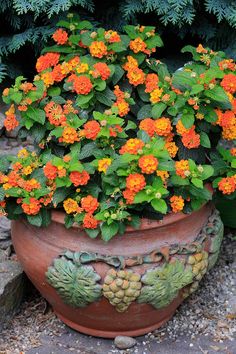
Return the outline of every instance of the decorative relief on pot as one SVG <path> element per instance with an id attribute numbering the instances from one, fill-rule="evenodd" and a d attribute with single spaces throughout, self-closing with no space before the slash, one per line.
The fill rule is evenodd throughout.
<path id="1" fill-rule="evenodd" d="M 165 307 L 172 302 L 173 299 L 177 297 L 179 290 L 192 282 L 193 278 L 193 274 L 190 268 L 186 268 L 182 262 L 176 259 L 173 263 L 167 263 L 162 266 L 147 270 L 141 279 L 144 285 L 141 290 L 141 293 L 138 299 L 138 303 L 148 303 L 155 307 L 156 309 Z"/>
<path id="2" fill-rule="evenodd" d="M 75 264 L 71 261 L 63 257 L 54 260 L 53 266 L 49 267 L 47 272 L 46 277 L 50 285 L 54 287 L 64 302 L 74 307 L 84 307 L 93 302 L 97 300 L 101 297 L 101 285 L 97 283 L 101 278 L 94 270 L 92 266 L 83 266 Z"/>
<path id="3" fill-rule="evenodd" d="M 117 271 L 113 269 L 110 269 L 107 274 L 104 280 L 103 289 L 103 295 L 109 300 L 110 304 L 114 306 L 118 312 L 124 312 L 129 307 L 131 303 L 137 299 L 140 294 L 140 290 L 142 285 L 140 280 L 141 278 L 140 274 L 131 271 L 123 270 Z"/>
<path id="4" fill-rule="evenodd" d="M 158 309 L 165 307 L 171 303 L 178 295 L 181 288 L 183 297 L 187 297 L 198 288 L 199 283 L 208 269 L 212 268 L 217 259 L 223 236 L 223 225 L 219 215 L 218 211 L 214 210 L 207 222 L 195 239 L 191 244 L 171 244 L 166 247 L 153 250 L 150 254 L 145 254 L 131 257 L 102 255 L 97 253 L 84 252 L 74 252 L 67 250 L 63 255 L 59 255 L 54 261 L 53 265 L 49 267 L 46 276 L 49 284 L 54 287 L 64 302 L 74 307 L 84 307 L 98 300 L 103 295 L 118 312 L 122 312 L 126 311 L 132 302 L 146 303 L 151 305 Z M 111 267 L 106 274 L 103 284 L 101 284 L 101 277 L 95 271 L 92 266 L 88 264 L 97 262 L 104 263 Z M 135 267 L 145 264 L 146 271 L 142 276 L 135 272 Z"/>

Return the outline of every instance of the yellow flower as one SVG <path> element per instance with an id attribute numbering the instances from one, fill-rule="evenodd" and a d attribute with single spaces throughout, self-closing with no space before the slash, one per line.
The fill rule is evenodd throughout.
<path id="1" fill-rule="evenodd" d="M 99 172 L 103 172 L 105 173 L 107 169 L 111 164 L 112 160 L 111 158 L 104 158 L 98 161 L 98 170 Z"/>
<path id="2" fill-rule="evenodd" d="M 33 170 L 31 166 L 27 166 L 23 168 L 23 173 L 24 175 L 28 175 L 32 173 Z"/>
<path id="3" fill-rule="evenodd" d="M 28 156 L 29 154 L 29 152 L 24 148 L 20 150 L 17 155 L 19 158 L 23 158 Z"/>
<path id="4" fill-rule="evenodd" d="M 75 213 L 79 211 L 79 207 L 77 202 L 71 198 L 66 199 L 63 203 L 63 206 L 67 214 Z"/>
<path id="5" fill-rule="evenodd" d="M 77 72 L 79 73 L 83 73 L 87 71 L 88 71 L 89 67 L 87 63 L 80 63 L 76 69 Z"/>
<path id="6" fill-rule="evenodd" d="M 163 92 L 163 89 L 162 88 L 158 88 L 154 90 L 150 93 L 150 100 L 153 104 L 159 102 L 160 100 L 160 98 Z"/>

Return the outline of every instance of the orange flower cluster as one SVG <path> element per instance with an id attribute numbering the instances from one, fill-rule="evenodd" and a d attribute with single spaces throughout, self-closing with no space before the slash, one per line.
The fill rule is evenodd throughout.
<path id="1" fill-rule="evenodd" d="M 178 147 L 176 146 L 175 142 L 171 141 L 167 141 L 165 144 L 165 148 L 166 148 L 170 156 L 170 157 L 174 158 L 176 155 L 178 151 Z"/>
<path id="2" fill-rule="evenodd" d="M 12 104 L 9 109 L 5 112 L 6 116 L 5 120 L 4 121 L 4 125 L 7 131 L 10 131 L 15 129 L 19 124 L 18 120 L 16 118 L 15 112 L 15 108 L 14 104 Z"/>
<path id="3" fill-rule="evenodd" d="M 132 57 L 133 56 L 128 56 L 127 59 L 127 61 L 123 67 L 127 72 L 127 77 L 129 81 L 130 84 L 134 86 L 137 86 L 144 83 L 145 81 L 145 74 L 142 69 L 139 68 L 137 60 Z"/>
<path id="4" fill-rule="evenodd" d="M 73 74 L 69 76 L 68 81 L 68 82 L 72 82 L 73 86 L 73 90 L 78 94 L 86 95 L 90 93 L 93 88 L 93 85 L 91 81 L 88 77 L 83 75 L 79 76 Z"/>
<path id="5" fill-rule="evenodd" d="M 22 203 L 22 208 L 25 214 L 30 215 L 37 215 L 39 212 L 41 208 L 40 202 L 36 199 L 34 198 L 30 198 L 29 203 Z"/>
<path id="6" fill-rule="evenodd" d="M 228 111 L 222 112 L 222 111 L 218 109 L 216 112 L 218 117 L 217 124 L 222 127 L 222 137 L 227 140 L 232 140 L 236 139 L 236 116 L 234 112 L 232 111 Z"/>
<path id="7" fill-rule="evenodd" d="M 63 206 L 67 214 L 72 214 L 76 213 L 76 214 L 81 212 L 82 210 L 79 206 L 77 202 L 78 201 L 76 201 L 71 198 L 69 198 L 65 200 L 64 199 Z"/>
<path id="8" fill-rule="evenodd" d="M 125 189 L 122 193 L 124 198 L 126 199 L 126 204 L 129 205 L 133 203 L 134 199 L 136 193 L 132 191 L 129 189 Z"/>
<path id="9" fill-rule="evenodd" d="M 126 102 L 125 97 L 125 93 L 121 90 L 120 89 L 118 85 L 116 85 L 114 90 L 114 94 L 115 94 L 117 100 L 116 101 L 114 104 L 114 106 L 118 108 L 118 113 L 120 117 L 123 117 L 127 115 L 130 110 L 129 104 Z"/>
<path id="10" fill-rule="evenodd" d="M 57 126 L 65 125 L 66 121 L 66 117 L 62 108 L 60 104 L 58 104 L 53 101 L 52 101 L 48 103 L 44 108 L 46 115 L 46 116 L 51 124 Z"/>
<path id="11" fill-rule="evenodd" d="M 111 158 L 102 158 L 104 159 L 100 159 L 98 162 L 98 170 L 99 172 L 103 172 L 106 173 L 107 168 L 111 165 L 112 161 Z"/>
<path id="12" fill-rule="evenodd" d="M 161 88 L 157 88 L 153 90 L 150 94 L 150 99 L 151 103 L 155 104 L 156 103 L 160 102 L 161 101 L 161 97 L 163 92 L 163 89 Z"/>
<path id="13" fill-rule="evenodd" d="M 107 80 L 109 77 L 111 73 L 110 69 L 106 63 L 99 62 L 93 65 L 95 71 L 92 72 L 92 75 L 94 78 L 101 77 L 102 80 Z"/>
<path id="14" fill-rule="evenodd" d="M 226 75 L 225 75 L 221 82 L 221 85 L 225 91 L 230 93 L 233 94 L 236 92 L 236 75 L 231 73 Z"/>
<path id="15" fill-rule="evenodd" d="M 222 178 L 220 182 L 218 184 L 218 188 L 223 194 L 228 195 L 229 195 L 235 192 L 236 190 L 236 175 L 234 175 L 234 176 Z"/>
<path id="16" fill-rule="evenodd" d="M 176 125 L 176 130 L 178 134 L 182 136 L 183 134 L 188 133 L 190 129 L 185 128 L 185 127 L 180 119 L 179 119 Z M 194 126 L 193 126 L 194 128 L 196 127 Z"/>
<path id="17" fill-rule="evenodd" d="M 160 136 L 167 136 L 171 133 L 172 129 L 171 123 L 170 119 L 165 117 L 162 117 L 154 121 L 154 125 L 156 134 Z"/>
<path id="18" fill-rule="evenodd" d="M 64 45 L 68 40 L 68 35 L 66 31 L 60 28 L 57 30 L 56 30 L 52 36 L 52 37 L 56 43 L 60 45 Z"/>
<path id="19" fill-rule="evenodd" d="M 146 75 L 145 84 L 145 91 L 146 93 L 150 93 L 156 89 L 158 88 L 158 82 L 159 80 L 157 74 L 153 73 L 149 74 Z"/>
<path id="20" fill-rule="evenodd" d="M 115 125 L 114 129 L 113 127 L 111 127 L 109 129 L 110 137 L 116 137 L 117 135 L 117 133 L 121 133 L 122 131 L 122 127 L 118 125 Z"/>
<path id="21" fill-rule="evenodd" d="M 90 176 L 87 171 L 83 170 L 82 172 L 75 171 L 71 172 L 69 177 L 74 186 L 82 186 L 87 184 L 90 178 Z"/>
<path id="22" fill-rule="evenodd" d="M 182 142 L 185 147 L 189 149 L 198 148 L 200 145 L 200 135 L 195 132 L 194 125 L 192 128 L 188 130 L 188 132 L 183 133 L 182 138 Z"/>
<path id="23" fill-rule="evenodd" d="M 232 60 L 234 59 L 225 59 L 221 61 L 218 64 L 220 68 L 222 71 L 227 69 L 233 71 L 235 71 L 236 69 L 236 65 L 234 61 Z"/>
<path id="24" fill-rule="evenodd" d="M 99 204 L 99 203 L 96 198 L 95 198 L 90 195 L 87 196 L 82 198 L 81 201 L 81 207 L 88 213 L 94 213 L 97 208 L 98 208 Z"/>
<path id="25" fill-rule="evenodd" d="M 158 166 L 158 162 L 157 158 L 156 158 L 152 155 L 144 155 L 138 160 L 138 164 L 141 169 L 142 173 L 151 174 L 156 171 L 156 170 Z"/>
<path id="26" fill-rule="evenodd" d="M 83 136 L 84 136 L 88 139 L 95 140 L 97 137 L 101 129 L 100 124 L 96 121 L 95 120 L 91 120 L 84 124 L 84 130 L 82 132 Z"/>
<path id="27" fill-rule="evenodd" d="M 126 179 L 126 188 L 131 191 L 135 193 L 139 192 L 139 191 L 143 190 L 146 185 L 146 182 L 144 176 L 140 174 L 136 173 L 132 174 L 130 174 Z"/>
<path id="28" fill-rule="evenodd" d="M 93 215 L 89 213 L 85 214 L 83 221 L 83 227 L 89 229 L 96 229 L 99 223 L 100 222 L 96 219 L 95 219 Z"/>
<path id="29" fill-rule="evenodd" d="M 71 127 L 65 127 L 63 131 L 62 136 L 59 138 L 59 142 L 63 142 L 68 144 L 72 144 L 77 141 L 79 141 L 79 137 L 77 132 L 75 128 Z"/>
<path id="30" fill-rule="evenodd" d="M 40 74 L 40 72 L 57 65 L 59 61 L 60 55 L 59 53 L 53 53 L 49 52 L 39 57 L 36 63 L 36 69 Z"/>
<path id="31" fill-rule="evenodd" d="M 120 154 L 130 153 L 131 154 L 136 154 L 140 151 L 141 151 L 144 146 L 144 142 L 141 140 L 137 138 L 132 139 L 132 138 L 128 140 L 127 141 L 124 145 L 123 145 L 119 151 Z"/>
<path id="32" fill-rule="evenodd" d="M 117 32 L 112 30 L 107 30 L 109 31 L 105 31 L 105 38 L 108 42 L 109 43 L 116 43 L 121 41 L 121 37 L 120 36 Z"/>
<path id="33" fill-rule="evenodd" d="M 147 47 L 145 42 L 139 37 L 131 41 L 130 42 L 129 46 L 131 50 L 135 53 L 144 52 L 145 54 L 146 47 Z"/>
<path id="34" fill-rule="evenodd" d="M 101 58 L 107 55 L 108 54 L 107 47 L 104 42 L 100 41 L 93 41 L 89 47 L 90 54 L 94 57 L 99 58 Z"/>
<path id="35" fill-rule="evenodd" d="M 236 146 L 235 148 L 231 148 L 230 152 L 232 156 L 236 157 Z"/>
<path id="36" fill-rule="evenodd" d="M 155 129 L 154 120 L 150 118 L 146 118 L 144 119 L 140 122 L 139 129 L 143 130 L 151 137 L 153 137 L 155 133 Z"/>
<path id="37" fill-rule="evenodd" d="M 181 177 L 184 178 L 188 177 L 190 174 L 190 169 L 188 160 L 180 160 L 175 162 L 176 174 Z"/>
<path id="38" fill-rule="evenodd" d="M 182 211 L 184 207 L 184 200 L 182 196 L 177 196 L 175 195 L 171 197 L 170 200 L 171 207 L 173 212 L 176 213 Z"/>
<path id="39" fill-rule="evenodd" d="M 45 166 L 44 167 L 43 172 L 44 170 L 44 174 L 48 179 L 52 180 L 56 179 L 58 175 L 58 170 L 56 166 L 52 165 L 52 163 L 51 162 L 47 162 Z"/>

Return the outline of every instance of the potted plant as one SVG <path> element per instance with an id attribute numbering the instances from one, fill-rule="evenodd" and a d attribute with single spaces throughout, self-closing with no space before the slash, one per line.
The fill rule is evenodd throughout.
<path id="1" fill-rule="evenodd" d="M 59 22 L 59 28 L 52 36 L 55 44 L 45 49 L 36 64 L 37 73 L 32 83 L 19 76 L 12 87 L 4 90 L 3 101 L 11 106 L 6 113 L 5 127 L 9 131 L 19 126 L 19 135 L 24 141 L 29 135 L 35 144 L 34 149 L 21 149 L 16 157 L 1 157 L 1 209 L 12 221 L 12 236 L 15 249 L 27 275 L 52 306 L 59 317 L 70 326 L 82 332 L 103 337 L 114 337 L 119 334 L 140 335 L 157 328 L 171 317 L 183 299 L 194 291 L 204 275 L 216 262 L 223 234 L 223 224 L 211 201 L 213 192 L 211 185 L 226 195 L 235 196 L 235 148 L 228 151 L 217 147 L 220 137 L 233 141 L 236 131 L 234 94 L 236 90 L 235 63 L 221 52 L 214 52 L 200 45 L 196 48 L 188 46 L 183 49 L 192 53 L 193 61 L 172 75 L 163 63 L 151 56 L 162 43 L 153 26 L 125 26 L 123 35 L 112 30 L 94 29 L 89 21 L 80 21 L 76 15 L 68 15 L 68 20 Z M 228 160 L 228 168 L 220 168 L 226 155 Z M 16 116 L 16 111 L 20 112 L 20 120 Z"/>

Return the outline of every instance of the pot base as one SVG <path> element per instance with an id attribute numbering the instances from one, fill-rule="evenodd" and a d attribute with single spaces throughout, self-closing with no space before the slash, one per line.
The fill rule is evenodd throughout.
<path id="1" fill-rule="evenodd" d="M 82 326 L 77 323 L 74 322 L 65 317 L 56 311 L 54 311 L 54 312 L 59 319 L 69 327 L 79 332 L 84 334 L 89 335 L 96 337 L 107 338 L 113 339 L 117 336 L 124 336 L 135 337 L 144 335 L 157 329 L 164 325 L 167 322 L 173 317 L 175 311 L 166 317 L 166 318 L 152 326 L 141 328 L 137 330 L 125 331 L 106 331 L 94 329 Z"/>

